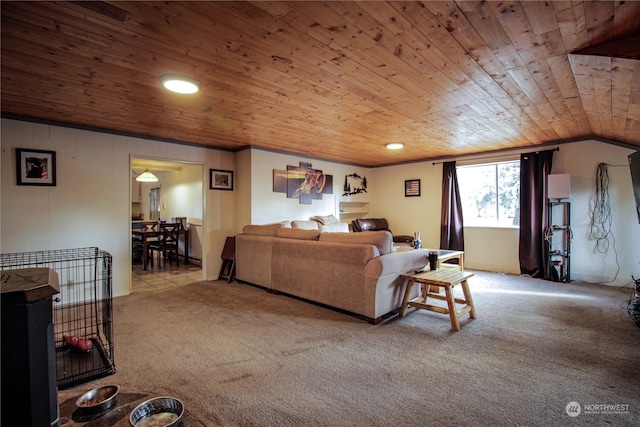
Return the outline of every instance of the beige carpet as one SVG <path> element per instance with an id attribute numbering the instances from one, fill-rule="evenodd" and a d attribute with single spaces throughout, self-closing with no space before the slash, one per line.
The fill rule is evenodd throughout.
<path id="1" fill-rule="evenodd" d="M 333 426 L 448 425 L 471 426 L 560 425 L 640 426 L 640 330 L 626 312 L 627 291 L 611 287 L 578 283 L 564 284 L 478 271 L 470 283 L 479 318 L 474 320 L 463 319 L 461 332 L 451 332 L 448 317 L 436 313 L 411 310 L 406 318 L 391 317 L 377 327 L 352 316 L 282 295 L 273 295 L 250 285 L 220 281 L 193 283 L 114 299 L 114 317 L 116 374 L 60 393 L 59 402 L 68 402 L 97 385 L 118 384 L 123 392 L 180 397 L 192 416 L 205 426 Z M 571 418 L 565 409 L 571 401 L 580 405 L 580 414 Z"/>

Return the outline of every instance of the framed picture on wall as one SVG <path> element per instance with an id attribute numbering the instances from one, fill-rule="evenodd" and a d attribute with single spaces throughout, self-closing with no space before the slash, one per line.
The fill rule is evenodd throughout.
<path id="1" fill-rule="evenodd" d="M 16 163 L 17 185 L 46 186 L 56 186 L 56 153 L 52 151 L 16 148 Z"/>
<path id="2" fill-rule="evenodd" d="M 218 170 L 210 169 L 210 189 L 225 190 L 233 190 L 234 182 L 234 172 L 226 170 Z"/>
<path id="3" fill-rule="evenodd" d="M 405 180 L 405 197 L 419 197 L 421 194 L 420 183 L 420 179 L 414 179 L 412 180 Z"/>

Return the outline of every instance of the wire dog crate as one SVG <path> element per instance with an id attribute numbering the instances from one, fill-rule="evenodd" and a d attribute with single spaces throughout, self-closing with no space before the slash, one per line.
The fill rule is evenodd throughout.
<path id="1" fill-rule="evenodd" d="M 64 389 L 115 373 L 113 340 L 112 273 L 112 255 L 96 247 L 0 254 L 0 267 L 2 271 L 11 269 L 45 267 L 50 268 L 58 273 L 61 293 L 53 297 L 53 318 L 56 355 L 57 383 L 59 389 Z"/>

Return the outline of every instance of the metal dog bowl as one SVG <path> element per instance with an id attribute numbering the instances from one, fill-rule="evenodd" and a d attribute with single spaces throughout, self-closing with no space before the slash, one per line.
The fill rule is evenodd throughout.
<path id="1" fill-rule="evenodd" d="M 110 385 L 96 388 L 82 395 L 76 402 L 77 407 L 87 412 L 100 412 L 111 408 L 115 403 L 115 398 L 119 391 L 119 386 L 115 385 Z"/>
<path id="2" fill-rule="evenodd" d="M 140 404 L 134 409 L 130 415 L 130 424 L 135 427 L 173 427 L 178 426 L 184 413 L 184 406 L 181 401 L 172 397 L 158 397 L 146 401 Z"/>

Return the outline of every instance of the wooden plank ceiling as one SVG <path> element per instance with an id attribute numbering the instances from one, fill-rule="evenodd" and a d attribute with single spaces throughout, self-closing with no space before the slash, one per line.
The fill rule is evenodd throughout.
<path id="1" fill-rule="evenodd" d="M 640 1 L 567 1 L 283 2 L 129 2 L 2 2 L 1 107 L 5 117 L 21 116 L 233 150 L 254 146 L 365 166 L 373 166 L 522 147 L 531 147 L 583 138 L 600 138 L 640 147 L 640 64 L 635 43 L 640 32 Z M 169 94 L 160 87 L 159 76 L 180 73 L 201 81 L 203 92 L 190 96 Z M 570 53 L 624 38 L 610 55 L 600 52 Z M 384 148 L 385 142 L 405 142 L 405 149 L 391 152 Z M 626 49 L 637 54 L 618 55 Z"/>

